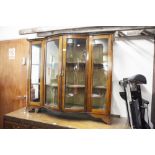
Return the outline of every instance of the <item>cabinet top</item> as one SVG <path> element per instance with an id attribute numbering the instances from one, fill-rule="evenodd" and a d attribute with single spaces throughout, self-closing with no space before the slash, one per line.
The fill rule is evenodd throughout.
<path id="1" fill-rule="evenodd" d="M 55 31 L 67 32 L 65 31 L 73 33 L 74 32 L 85 32 L 102 31 L 106 32 L 111 31 L 125 31 L 130 30 L 147 29 L 154 29 L 155 27 L 155 26 L 88 26 L 86 27 L 67 27 L 69 28 L 63 27 L 56 27 L 58 28 L 52 27 L 41 27 L 31 28 L 25 29 L 21 29 L 19 32 L 20 35 L 29 34 L 37 33 L 46 32 L 57 32 Z"/>
<path id="2" fill-rule="evenodd" d="M 64 118 L 57 117 L 53 115 L 50 115 L 46 113 L 30 113 L 25 110 L 25 108 L 23 108 L 16 111 L 7 114 L 3 117 L 11 117 L 13 119 L 19 119 L 32 122 L 31 121 L 39 123 L 44 123 L 46 124 L 59 126 L 61 127 L 83 129 L 111 129 L 115 128 L 117 129 L 124 128 L 128 128 L 128 125 L 127 118 L 124 118 L 112 117 L 112 123 L 111 125 L 107 125 L 102 122 L 97 122 L 90 120 L 80 120 L 80 123 L 78 120 L 70 119 L 68 122 L 68 119 Z"/>

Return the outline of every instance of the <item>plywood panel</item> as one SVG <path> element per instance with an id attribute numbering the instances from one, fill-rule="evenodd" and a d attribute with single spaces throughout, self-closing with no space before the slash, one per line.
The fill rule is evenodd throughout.
<path id="1" fill-rule="evenodd" d="M 19 40 L 1 41 L 0 44 L 0 128 L 2 128 L 3 121 L 2 123 L 2 121 L 3 115 L 9 112 L 13 111 L 22 107 L 25 106 L 25 102 L 21 100 L 18 99 L 17 96 L 21 96 L 26 95 L 27 79 L 27 69 L 26 65 L 22 65 L 22 58 L 25 57 L 27 58 L 28 57 L 29 47 L 28 41 L 19 39 L 21 40 Z M 8 53 L 9 48 L 15 48 L 16 51 L 15 60 L 9 60 Z"/>

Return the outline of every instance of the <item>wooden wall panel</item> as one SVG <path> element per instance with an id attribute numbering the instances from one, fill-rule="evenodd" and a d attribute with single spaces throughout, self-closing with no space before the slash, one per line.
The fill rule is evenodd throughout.
<path id="1" fill-rule="evenodd" d="M 3 115 L 9 112 L 13 111 L 22 107 L 26 105 L 26 102 L 23 101 L 18 98 L 17 96 L 22 96 L 26 95 L 27 83 L 27 67 L 26 65 L 22 65 L 22 58 L 25 57 L 27 58 L 28 56 L 29 49 L 29 45 L 27 40 L 20 39 L 20 40 L 0 41 L 0 128 L 2 128 L 3 122 Z M 15 48 L 16 50 L 15 60 L 9 60 L 8 53 L 9 48 Z"/>

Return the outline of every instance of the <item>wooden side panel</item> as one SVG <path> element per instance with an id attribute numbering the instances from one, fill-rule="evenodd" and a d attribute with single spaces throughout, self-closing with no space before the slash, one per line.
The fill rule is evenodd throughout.
<path id="1" fill-rule="evenodd" d="M 27 67 L 26 65 L 22 65 L 22 59 L 23 57 L 27 58 L 28 56 L 29 49 L 29 45 L 28 41 L 19 39 L 21 40 L 19 40 L 1 41 L 0 44 L 0 128 L 2 128 L 3 124 L 2 119 L 3 121 L 3 115 L 10 112 L 20 108 L 26 105 L 26 102 L 17 96 L 22 96 L 26 95 L 27 83 Z M 9 60 L 9 58 L 8 54 L 9 48 L 15 48 L 16 51 L 14 60 Z"/>

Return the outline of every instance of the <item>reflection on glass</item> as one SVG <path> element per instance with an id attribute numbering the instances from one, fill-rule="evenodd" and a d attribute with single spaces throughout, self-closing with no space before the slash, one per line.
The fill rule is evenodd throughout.
<path id="1" fill-rule="evenodd" d="M 45 99 L 46 105 L 51 107 L 58 108 L 58 71 L 59 55 L 59 40 L 52 40 L 54 41 L 47 42 L 46 60 L 46 97 Z"/>
<path id="2" fill-rule="evenodd" d="M 39 102 L 40 100 L 40 85 L 35 84 L 37 85 L 33 84 L 31 84 L 31 101 L 35 102 Z"/>
<path id="3" fill-rule="evenodd" d="M 31 83 L 35 84 L 39 83 L 39 78 L 40 70 L 40 66 L 38 65 L 32 65 L 31 78 Z M 35 76 L 34 77 L 34 75 L 35 75 Z"/>
<path id="4" fill-rule="evenodd" d="M 65 98 L 65 108 L 70 109 L 82 109 L 82 110 L 84 109 L 85 93 L 85 72 L 87 51 L 86 50 L 86 39 L 67 39 L 67 47 L 66 52 L 67 56 L 66 61 L 66 79 Z"/>
<path id="5" fill-rule="evenodd" d="M 106 96 L 105 98 L 106 92 L 107 73 L 108 69 L 108 39 L 96 39 L 94 40 L 93 41 L 93 51 L 92 56 L 93 54 L 93 83 L 92 100 L 92 108 L 95 109 L 103 109 L 105 108 Z"/>
<path id="6" fill-rule="evenodd" d="M 32 62 L 31 65 L 31 101 L 35 102 L 39 102 L 40 100 L 40 69 L 41 53 L 41 45 L 39 44 L 35 44 L 37 45 L 32 45 L 32 49 L 31 62 Z"/>

